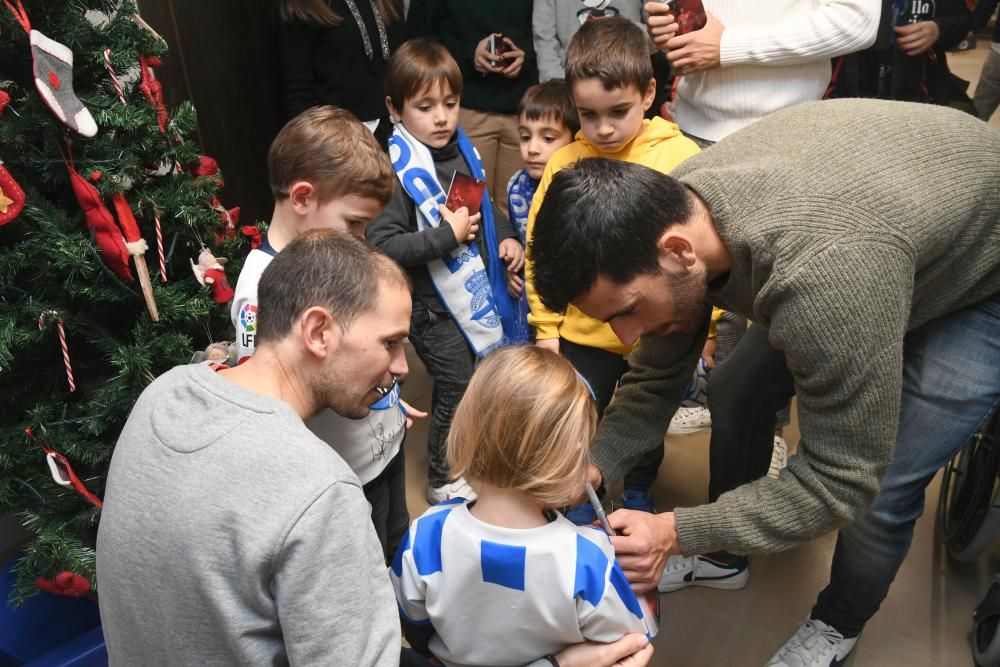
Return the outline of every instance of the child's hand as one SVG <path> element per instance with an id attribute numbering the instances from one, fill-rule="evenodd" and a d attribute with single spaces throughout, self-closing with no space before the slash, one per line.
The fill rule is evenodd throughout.
<path id="1" fill-rule="evenodd" d="M 717 340 L 715 337 L 707 338 L 701 355 L 707 370 L 711 370 L 715 368 L 715 358 L 717 347 Z"/>
<path id="2" fill-rule="evenodd" d="M 515 299 L 519 299 L 523 293 L 524 285 L 524 279 L 515 272 L 511 272 L 508 270 L 506 274 L 506 280 L 508 293 Z"/>
<path id="3" fill-rule="evenodd" d="M 542 348 L 547 349 L 557 354 L 560 354 L 560 345 L 559 338 L 550 338 L 548 339 L 536 339 L 535 345 Z"/>
<path id="4" fill-rule="evenodd" d="M 400 402 L 406 415 L 406 424 L 405 422 L 406 429 L 410 429 L 413 425 L 415 419 L 423 419 L 427 417 L 428 413 L 423 411 L 417 410 L 405 401 L 400 398 Z"/>
<path id="5" fill-rule="evenodd" d="M 931 49 L 940 37 L 940 28 L 935 21 L 929 20 L 892 28 L 899 36 L 896 42 L 905 52 L 910 57 L 922 54 Z"/>
<path id="6" fill-rule="evenodd" d="M 652 1 L 645 4 L 644 9 L 648 15 L 647 24 L 647 30 L 657 48 L 666 51 L 668 41 L 673 38 L 679 28 L 676 18 L 670 12 L 670 7 L 662 1 Z"/>
<path id="7" fill-rule="evenodd" d="M 489 51 L 489 43 L 492 35 L 487 35 L 478 43 L 474 53 L 474 69 L 484 74 L 501 72 L 503 69 L 503 61 Z"/>
<path id="8" fill-rule="evenodd" d="M 457 211 L 453 212 L 443 204 L 438 206 L 438 210 L 445 222 L 450 225 L 457 241 L 460 243 L 469 243 L 475 240 L 476 235 L 479 229 L 479 222 L 481 217 L 480 213 L 470 216 L 466 207 L 460 207 Z"/>
<path id="9" fill-rule="evenodd" d="M 506 263 L 508 272 L 513 273 L 520 272 L 524 265 L 524 249 L 518 241 L 512 238 L 507 238 L 500 243 L 498 250 L 500 258 Z"/>
<path id="10" fill-rule="evenodd" d="M 517 47 L 515 43 L 508 37 L 503 37 L 503 41 L 508 45 L 508 49 L 504 56 L 508 64 L 504 65 L 502 60 L 500 64 L 503 68 L 501 72 L 505 77 L 513 79 L 517 77 L 521 72 L 525 58 L 525 52 Z"/>

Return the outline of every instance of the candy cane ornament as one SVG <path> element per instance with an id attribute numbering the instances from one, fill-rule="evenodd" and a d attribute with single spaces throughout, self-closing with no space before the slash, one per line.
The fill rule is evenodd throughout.
<path id="1" fill-rule="evenodd" d="M 167 277 L 165 255 L 164 245 L 161 224 L 160 216 L 154 213 L 154 224 L 157 243 L 157 248 L 159 260 L 161 282 L 166 283 L 167 281 Z"/>
<path id="2" fill-rule="evenodd" d="M 105 64 L 118 96 L 123 105 L 127 103 L 124 94 L 122 86 L 111 63 L 111 57 L 112 51 L 109 49 L 105 49 L 103 55 Z"/>
<path id="3" fill-rule="evenodd" d="M 60 346 L 70 392 L 75 392 L 76 388 L 68 348 L 67 339 L 63 322 L 57 311 L 51 310 L 45 310 L 40 314 L 38 322 L 39 330 L 44 330 L 48 319 L 54 320 L 56 323 Z"/>

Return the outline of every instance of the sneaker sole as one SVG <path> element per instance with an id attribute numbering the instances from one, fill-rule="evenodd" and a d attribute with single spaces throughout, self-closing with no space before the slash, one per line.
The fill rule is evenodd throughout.
<path id="1" fill-rule="evenodd" d="M 669 429 L 666 436 L 673 437 L 685 436 L 710 431 L 712 426 L 699 426 L 699 427 L 676 429 Z"/>
<path id="2" fill-rule="evenodd" d="M 749 575 L 744 577 L 739 575 L 733 575 L 725 578 L 717 579 L 706 578 L 698 579 L 690 582 L 686 581 L 682 581 L 668 585 L 664 587 L 658 587 L 659 592 L 664 593 L 674 592 L 681 589 L 693 586 L 698 586 L 723 590 L 741 590 L 747 586 L 749 579 Z"/>

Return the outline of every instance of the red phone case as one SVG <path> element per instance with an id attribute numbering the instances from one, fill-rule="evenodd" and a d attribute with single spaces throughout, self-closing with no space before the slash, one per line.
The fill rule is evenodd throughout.
<path id="1" fill-rule="evenodd" d="M 699 30 L 705 26 L 707 22 L 707 16 L 703 5 L 702 0 L 672 0 L 671 5 L 672 12 L 676 17 L 679 27 L 677 34 L 680 35 Z"/>
<path id="2" fill-rule="evenodd" d="M 464 206 L 468 209 L 470 216 L 480 212 L 482 197 L 486 186 L 486 182 L 458 172 L 454 173 L 447 196 L 446 206 L 452 211 Z"/>

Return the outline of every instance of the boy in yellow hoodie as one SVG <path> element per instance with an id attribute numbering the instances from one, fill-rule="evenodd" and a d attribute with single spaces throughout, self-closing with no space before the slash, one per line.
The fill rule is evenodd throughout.
<path id="1" fill-rule="evenodd" d="M 618 16 L 585 23 L 570 41 L 566 57 L 566 76 L 582 127 L 574 142 L 559 150 L 549 159 L 530 209 L 527 230 L 529 244 L 537 214 L 554 173 L 584 158 L 605 157 L 639 163 L 667 174 L 687 158 L 699 152 L 698 146 L 682 134 L 677 125 L 660 118 L 644 121 L 644 115 L 653 102 L 656 90 L 645 33 L 632 22 Z M 627 357 L 633 347 L 622 343 L 608 324 L 589 318 L 571 305 L 563 315 L 548 311 L 535 294 L 532 282 L 533 270 L 529 252 L 526 271 L 530 312 L 527 320 L 536 330 L 536 344 L 564 355 L 591 384 L 601 415 L 610 402 L 617 382 L 628 368 Z M 630 509 L 654 511 L 648 494 L 663 457 L 662 448 L 639 461 L 626 477 L 623 504 Z M 566 516 L 577 523 L 591 523 L 595 518 L 587 505 L 572 508 Z"/>

